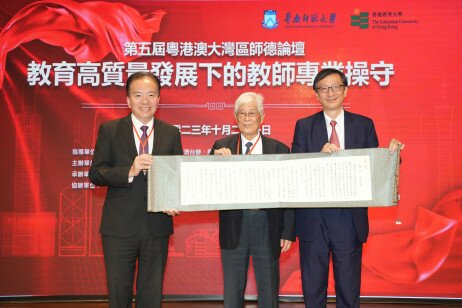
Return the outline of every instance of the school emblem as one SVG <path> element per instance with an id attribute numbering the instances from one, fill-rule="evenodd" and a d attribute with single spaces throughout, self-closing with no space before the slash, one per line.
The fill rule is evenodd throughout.
<path id="1" fill-rule="evenodd" d="M 278 22 L 275 10 L 265 10 L 264 13 L 264 19 L 262 22 L 262 26 L 267 29 L 274 29 L 278 27 Z"/>

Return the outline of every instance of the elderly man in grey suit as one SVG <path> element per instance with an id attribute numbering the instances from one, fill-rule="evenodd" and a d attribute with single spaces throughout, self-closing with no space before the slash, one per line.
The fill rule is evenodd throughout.
<path id="1" fill-rule="evenodd" d="M 167 257 L 169 236 L 173 233 L 172 216 L 178 214 L 175 210 L 164 213 L 147 213 L 147 181 L 146 172 L 153 163 L 152 155 L 179 155 L 183 154 L 179 130 L 173 126 L 154 117 L 160 98 L 160 84 L 157 77 L 147 72 L 138 72 L 129 77 L 126 84 L 127 102 L 132 114 L 100 125 L 92 163 L 89 173 L 90 181 L 96 185 L 109 187 L 104 204 L 100 229 L 102 239 L 108 286 L 110 307 L 132 308 L 133 286 L 136 264 L 138 260 L 136 307 L 160 307 L 164 271 Z"/>
<path id="2" fill-rule="evenodd" d="M 294 220 L 294 210 L 284 209 L 267 209 L 263 210 L 228 210 L 219 212 L 219 234 L 224 280 L 224 307 L 244 307 L 244 295 L 246 287 L 249 258 L 252 257 L 257 287 L 259 307 L 278 307 L 279 279 L 279 261 L 280 253 L 288 250 L 295 239 Z M 239 96 L 235 103 L 234 113 L 240 133 L 214 142 L 211 154 L 228 156 L 235 154 L 243 154 L 247 155 L 289 153 L 289 148 L 279 141 L 261 135 L 259 129 L 264 119 L 263 102 L 262 95 L 251 92 L 246 92 Z"/>

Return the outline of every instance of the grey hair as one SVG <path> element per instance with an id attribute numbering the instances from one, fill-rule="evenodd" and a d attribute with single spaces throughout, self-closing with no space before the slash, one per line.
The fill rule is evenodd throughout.
<path id="1" fill-rule="evenodd" d="M 254 92 L 245 92 L 240 95 L 235 102 L 234 111 L 235 115 L 238 111 L 239 107 L 243 104 L 254 102 L 257 104 L 257 109 L 260 114 L 263 115 L 263 105 L 264 99 L 262 95 L 258 93 Z"/>

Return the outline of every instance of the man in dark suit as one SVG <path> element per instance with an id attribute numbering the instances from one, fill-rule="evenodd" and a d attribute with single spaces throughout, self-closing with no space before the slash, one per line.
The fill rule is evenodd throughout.
<path id="1" fill-rule="evenodd" d="M 110 307 L 132 307 L 134 273 L 138 262 L 136 307 L 160 307 L 164 271 L 167 257 L 169 236 L 173 233 L 173 225 L 171 216 L 178 214 L 175 210 L 164 213 L 147 213 L 147 178 L 146 173 L 153 163 L 152 155 L 183 155 L 179 130 L 173 126 L 153 117 L 160 101 L 160 82 L 152 73 L 139 72 L 131 75 L 126 82 L 127 103 L 132 112 L 128 116 L 107 122 L 100 126 L 89 176 L 92 183 L 99 186 L 109 186 L 104 204 L 100 229 L 102 236 L 103 249 L 106 268 Z"/>
<path id="2" fill-rule="evenodd" d="M 224 306 L 229 308 L 236 307 L 244 307 L 244 295 L 246 286 L 249 258 L 252 257 L 257 287 L 259 307 L 279 307 L 279 261 L 280 253 L 288 250 L 295 239 L 294 220 L 294 210 L 275 209 L 257 210 L 252 210 L 231 210 L 219 212 L 219 234 L 224 280 Z M 281 142 L 261 135 L 259 129 L 264 119 L 263 102 L 262 95 L 251 92 L 246 92 L 239 96 L 235 103 L 234 114 L 241 133 L 216 141 L 210 154 L 229 156 L 233 154 L 266 154 L 289 153 L 289 148 Z"/>
<path id="3" fill-rule="evenodd" d="M 300 259 L 302 278 L 302 285 L 306 308 L 326 307 L 327 299 L 328 273 L 329 259 L 331 254 L 333 263 L 337 307 L 359 307 L 361 271 L 362 248 L 368 237 L 369 228 L 367 208 L 313 208 L 313 209 L 296 209 L 296 233 L 300 241 Z M 326 152 L 331 153 L 344 149 L 371 148 L 378 147 L 378 140 L 373 121 L 369 118 L 356 114 L 348 112 L 343 109 L 343 100 L 347 96 L 348 88 L 347 77 L 340 71 L 331 68 L 321 70 L 314 79 L 313 87 L 317 98 L 321 103 L 323 110 L 311 116 L 298 120 L 295 128 L 292 149 L 292 153 Z M 403 146 L 396 140 L 392 139 L 389 146 L 390 153 Z"/>

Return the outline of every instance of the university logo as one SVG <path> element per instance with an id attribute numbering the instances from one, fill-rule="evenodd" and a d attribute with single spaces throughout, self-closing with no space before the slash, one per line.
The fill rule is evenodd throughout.
<path id="1" fill-rule="evenodd" d="M 265 10 L 264 13 L 264 18 L 262 22 L 262 24 L 263 28 L 270 29 L 274 29 L 278 27 L 278 22 L 275 10 Z"/>
<path id="2" fill-rule="evenodd" d="M 354 13 L 355 13 L 355 15 L 351 15 L 351 26 L 359 27 L 361 29 L 368 29 L 369 27 L 369 12 L 360 12 L 360 11 L 356 9 Z"/>

